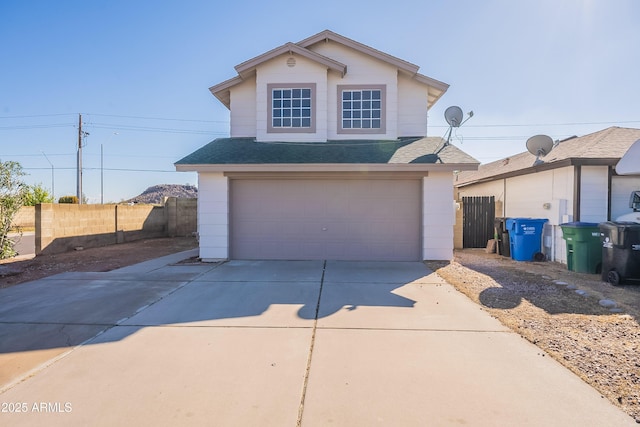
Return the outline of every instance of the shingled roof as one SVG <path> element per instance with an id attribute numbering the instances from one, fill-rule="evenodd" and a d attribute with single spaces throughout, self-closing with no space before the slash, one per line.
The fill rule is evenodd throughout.
<path id="1" fill-rule="evenodd" d="M 496 161 L 482 165 L 475 171 L 462 171 L 457 176 L 455 185 L 461 187 L 472 184 L 526 174 L 573 165 L 615 165 L 634 142 L 640 138 L 640 129 L 611 127 L 600 131 L 580 137 L 572 137 L 557 143 L 549 154 L 541 158 L 542 162 L 535 165 L 536 157 L 528 152 L 521 153 Z"/>
<path id="2" fill-rule="evenodd" d="M 461 169 L 475 169 L 480 162 L 452 145 L 446 144 L 441 137 L 416 137 L 393 140 L 335 140 L 322 143 L 294 142 L 258 142 L 252 138 L 221 138 L 213 141 L 175 163 L 179 170 L 191 170 L 187 165 L 248 165 L 271 164 L 429 164 L 455 165 Z"/>

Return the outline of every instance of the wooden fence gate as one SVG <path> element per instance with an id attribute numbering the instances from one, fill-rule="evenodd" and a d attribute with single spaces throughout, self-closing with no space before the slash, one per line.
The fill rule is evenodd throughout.
<path id="1" fill-rule="evenodd" d="M 493 196 L 485 197 L 463 197 L 463 248 L 485 248 L 489 240 L 494 238 L 495 201 Z"/>

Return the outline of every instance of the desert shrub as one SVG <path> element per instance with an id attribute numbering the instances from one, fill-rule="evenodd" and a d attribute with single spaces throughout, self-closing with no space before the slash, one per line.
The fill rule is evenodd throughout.
<path id="1" fill-rule="evenodd" d="M 78 204 L 78 200 L 77 196 L 61 196 L 58 201 L 58 203 L 65 204 Z"/>

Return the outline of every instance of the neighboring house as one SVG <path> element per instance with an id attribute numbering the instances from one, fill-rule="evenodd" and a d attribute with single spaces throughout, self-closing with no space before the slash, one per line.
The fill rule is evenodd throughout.
<path id="1" fill-rule="evenodd" d="M 576 221 L 597 223 L 612 220 L 631 211 L 628 204 L 631 191 L 640 190 L 640 175 L 618 176 L 614 167 L 633 143 L 640 138 L 640 129 L 611 127 L 600 131 L 580 137 L 573 137 L 556 143 L 553 149 L 536 164 L 536 157 L 527 151 L 501 160 L 480 166 L 477 171 L 459 172 L 455 182 L 457 200 L 461 201 L 463 197 L 478 196 L 494 196 L 497 206 L 501 206 L 500 212 L 496 212 L 497 216 L 545 218 L 550 221 L 545 229 L 543 242 L 544 250 L 550 259 L 566 263 L 566 249 L 559 224 Z"/>
<path id="2" fill-rule="evenodd" d="M 200 257 L 205 260 L 226 259 L 283 259 L 396 260 L 451 259 L 453 252 L 453 170 L 475 170 L 479 162 L 439 138 L 427 137 L 427 110 L 447 91 L 448 85 L 418 73 L 417 66 L 332 32 L 324 31 L 297 43 L 288 43 L 236 66 L 237 76 L 209 89 L 230 111 L 230 138 L 217 139 L 176 163 L 177 171 L 197 171 L 199 182 L 199 217 Z"/>

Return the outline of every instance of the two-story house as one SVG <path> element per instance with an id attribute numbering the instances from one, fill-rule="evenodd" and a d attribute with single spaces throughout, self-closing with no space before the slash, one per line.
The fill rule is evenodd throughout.
<path id="1" fill-rule="evenodd" d="M 201 259 L 277 259 L 396 260 L 451 259 L 453 251 L 453 170 L 477 170 L 477 161 L 439 137 L 427 137 L 427 110 L 447 91 L 448 85 L 419 73 L 417 66 L 330 31 L 324 31 L 297 43 L 288 43 L 235 66 L 238 75 L 209 89 L 230 111 L 230 138 L 217 139 L 176 163 L 177 171 L 197 171 L 199 183 L 198 226 Z"/>

